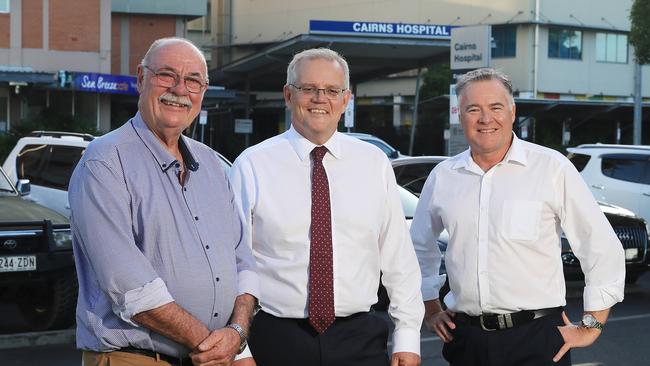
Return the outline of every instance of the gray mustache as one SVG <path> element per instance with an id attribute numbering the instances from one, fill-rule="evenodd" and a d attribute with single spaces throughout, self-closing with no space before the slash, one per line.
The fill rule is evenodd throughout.
<path id="1" fill-rule="evenodd" d="M 157 99 L 160 101 L 165 101 L 174 103 L 181 104 L 188 106 L 190 108 L 192 108 L 192 103 L 190 99 L 188 97 L 184 96 L 179 96 L 175 95 L 172 93 L 167 92 L 162 95 Z"/>

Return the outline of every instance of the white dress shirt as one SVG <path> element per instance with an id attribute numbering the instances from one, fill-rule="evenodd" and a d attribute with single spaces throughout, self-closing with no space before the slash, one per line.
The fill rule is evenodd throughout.
<path id="1" fill-rule="evenodd" d="M 421 280 L 416 257 L 409 235 L 393 171 L 389 161 L 383 152 L 372 145 L 349 136 L 336 132 L 325 144 L 329 151 L 322 160 L 329 182 L 331 200 L 334 298 L 335 314 L 341 317 L 368 311 L 377 300 L 380 271 L 391 301 L 389 312 L 395 323 L 393 352 L 419 352 L 420 328 L 424 312 L 420 290 Z M 258 264 L 261 294 L 259 299 L 263 310 L 275 316 L 287 318 L 307 318 L 311 211 L 311 165 L 310 152 L 316 145 L 303 137 L 293 128 L 246 150 L 237 158 L 230 172 L 230 181 L 242 207 L 249 232 L 249 240 Z"/>
<path id="2" fill-rule="evenodd" d="M 504 160 L 485 172 L 474 162 L 468 150 L 437 165 L 425 183 L 411 228 L 411 235 L 420 264 L 423 280 L 423 299 L 428 300 L 435 299 L 444 280 L 438 273 L 442 257 L 435 240 L 444 228 L 449 232 L 449 242 L 444 258 L 451 290 L 444 300 L 450 310 L 475 315 L 483 313 L 503 313 L 561 306 L 566 305 L 560 234 L 564 232 L 585 273 L 584 306 L 586 311 L 603 310 L 622 300 L 624 291 L 625 263 L 622 245 L 579 174 L 569 160 L 556 151 L 520 140 L 513 133 L 513 142 Z"/>

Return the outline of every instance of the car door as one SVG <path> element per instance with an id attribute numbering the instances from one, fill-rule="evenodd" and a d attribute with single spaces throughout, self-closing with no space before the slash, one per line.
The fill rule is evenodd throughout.
<path id="1" fill-rule="evenodd" d="M 642 193 L 644 189 L 648 191 L 648 185 L 643 182 L 645 178 L 645 171 L 647 163 L 647 156 L 640 154 L 605 154 L 601 156 L 601 164 L 600 168 L 602 175 L 598 182 L 590 182 L 592 188 L 600 191 L 603 198 L 606 202 L 626 208 L 632 211 L 639 216 L 650 219 L 650 217 L 644 217 L 642 211 L 647 211 L 642 203 Z"/>

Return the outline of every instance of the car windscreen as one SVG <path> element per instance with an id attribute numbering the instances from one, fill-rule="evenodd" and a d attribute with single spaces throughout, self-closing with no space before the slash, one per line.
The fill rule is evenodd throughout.
<path id="1" fill-rule="evenodd" d="M 4 171 L 0 171 L 0 195 L 15 195 L 17 194 L 13 186 L 7 177 L 4 173 Z"/>

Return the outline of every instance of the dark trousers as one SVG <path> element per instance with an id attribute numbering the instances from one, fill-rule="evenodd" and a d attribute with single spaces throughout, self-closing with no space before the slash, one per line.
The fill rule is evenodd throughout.
<path id="1" fill-rule="evenodd" d="M 557 363 L 553 363 L 552 359 L 560 349 L 564 342 L 557 326 L 564 325 L 561 315 L 561 311 L 554 313 L 508 329 L 493 331 L 484 331 L 478 326 L 469 324 L 467 320 L 457 315 L 455 319 L 456 329 L 452 331 L 454 339 L 443 346 L 443 357 L 453 366 L 556 366 L 571 366 L 570 351 Z"/>
<path id="2" fill-rule="evenodd" d="M 312 328 L 307 319 L 278 318 L 260 310 L 253 320 L 249 342 L 253 356 L 258 366 L 389 366 L 387 351 L 388 325 L 386 321 L 370 313 L 360 313 L 347 317 L 337 318 L 333 325 L 320 335 Z"/>

